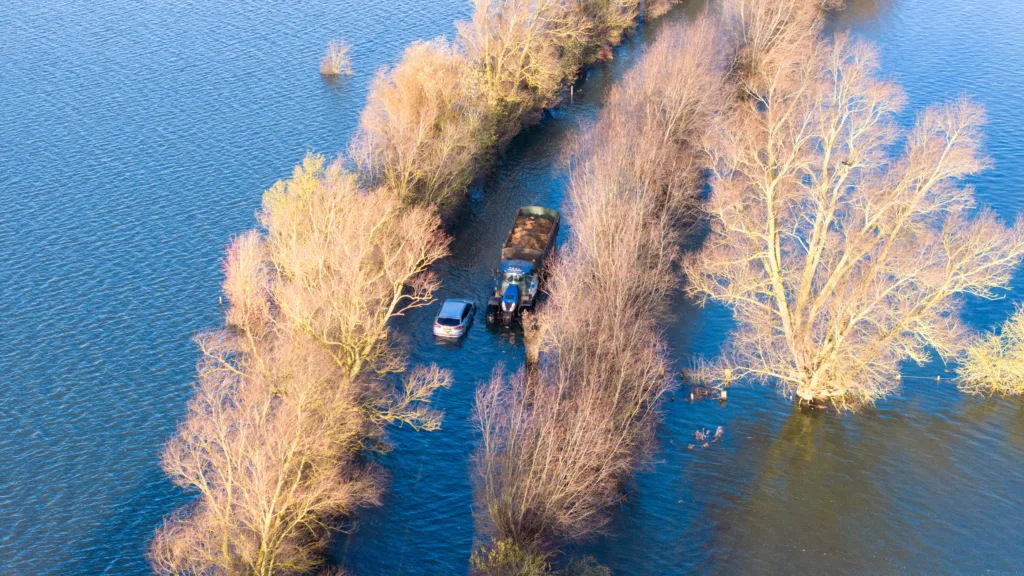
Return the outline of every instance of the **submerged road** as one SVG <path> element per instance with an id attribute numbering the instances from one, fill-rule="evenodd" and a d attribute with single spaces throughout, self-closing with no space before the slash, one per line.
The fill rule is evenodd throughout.
<path id="1" fill-rule="evenodd" d="M 568 175 L 563 162 L 563 151 L 581 124 L 596 118 L 608 89 L 627 71 L 667 24 L 692 18 L 698 7 L 690 4 L 640 28 L 637 34 L 615 50 L 615 59 L 589 68 L 574 89 L 574 98 L 515 139 L 485 183 L 471 190 L 470 204 L 453 231 L 452 254 L 436 267 L 443 286 L 436 295 L 438 303 L 416 311 L 397 323 L 397 332 L 407 339 L 411 364 L 435 363 L 454 372 L 453 387 L 435 394 L 436 406 L 446 412 L 442 430 L 431 434 L 399 430 L 392 435 L 396 449 L 381 460 L 393 477 L 382 507 L 359 513 L 357 530 L 337 543 L 335 558 L 356 574 L 440 574 L 465 572 L 474 541 L 473 499 L 471 481 L 471 455 L 474 448 L 474 432 L 471 417 L 477 385 L 488 380 L 495 369 L 517 370 L 524 362 L 521 328 L 489 327 L 484 319 L 486 304 L 493 287 L 493 271 L 498 265 L 501 248 L 519 206 L 538 205 L 562 210 Z M 430 329 L 441 302 L 449 297 L 472 298 L 478 303 L 478 315 L 466 338 L 454 343 L 434 339 Z M 564 243 L 573 222 L 564 216 L 557 243 Z"/>

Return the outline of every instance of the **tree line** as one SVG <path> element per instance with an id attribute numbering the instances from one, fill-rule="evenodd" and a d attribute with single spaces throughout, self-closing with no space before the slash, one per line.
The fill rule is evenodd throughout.
<path id="1" fill-rule="evenodd" d="M 498 373 L 477 393 L 475 418 L 482 438 L 475 459 L 475 476 L 490 541 L 474 555 L 473 569 L 486 574 L 544 574 L 548 556 L 563 542 L 583 539 L 601 530 L 608 521 L 610 508 L 622 498 L 621 485 L 644 460 L 652 443 L 662 397 L 672 387 L 671 366 L 661 335 L 672 294 L 676 292 L 683 237 L 696 220 L 704 160 L 701 152 L 720 91 L 716 84 L 723 77 L 714 27 L 703 18 L 694 25 L 669 27 L 609 96 L 597 122 L 582 133 L 570 149 L 571 172 L 566 211 L 573 224 L 570 238 L 549 270 L 548 300 L 525 325 L 532 364 L 512 375 Z"/>
<path id="2" fill-rule="evenodd" d="M 388 450 L 387 425 L 408 425 L 421 430 L 438 430 L 442 415 L 429 407 L 431 393 L 450 384 L 450 374 L 433 366 L 407 369 L 407 360 L 392 334 L 391 320 L 430 302 L 438 283 L 429 266 L 447 254 L 448 241 L 441 224 L 461 205 L 467 186 L 496 160 L 499 149 L 545 108 L 555 105 L 565 84 L 574 80 L 583 65 L 604 57 L 641 18 L 641 0 L 477 0 L 472 20 L 458 24 L 458 38 L 412 44 L 393 69 L 382 69 L 374 81 L 348 156 L 331 161 L 310 153 L 289 177 L 265 192 L 258 227 L 231 241 L 225 258 L 223 290 L 228 304 L 222 328 L 197 335 L 200 352 L 194 394 L 175 434 L 165 446 L 162 463 L 171 480 L 194 496 L 190 502 L 164 519 L 149 548 L 152 567 L 161 574 L 300 574 L 317 569 L 332 531 L 359 507 L 378 504 L 385 476 L 365 455 Z M 646 17 L 663 14 L 671 2 L 647 2 Z"/>

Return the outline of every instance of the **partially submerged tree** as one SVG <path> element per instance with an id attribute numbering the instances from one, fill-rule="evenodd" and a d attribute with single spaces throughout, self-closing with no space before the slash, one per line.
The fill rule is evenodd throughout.
<path id="1" fill-rule="evenodd" d="M 497 540 L 508 542 L 529 553 L 544 551 L 553 541 L 585 536 L 605 525 L 608 507 L 619 500 L 618 482 L 628 471 L 629 461 L 621 451 L 626 448 L 612 432 L 612 413 L 606 396 L 597 387 L 573 387 L 569 380 L 531 382 L 524 371 L 509 377 L 497 373 L 489 385 L 479 390 L 476 400 L 476 418 L 480 425 L 481 441 L 478 460 L 480 500 Z"/>
<path id="2" fill-rule="evenodd" d="M 395 194 L 383 187 L 370 192 L 359 187 L 354 176 L 344 171 L 337 162 L 324 169 L 322 156 L 308 156 L 289 181 L 279 182 L 265 194 L 261 222 L 266 230 L 267 267 L 277 272 L 277 283 L 273 286 L 274 307 L 279 313 L 278 322 L 287 321 L 289 330 L 305 333 L 316 340 L 351 378 L 366 370 L 385 372 L 402 367 L 402 358 L 393 356 L 388 337 L 388 320 L 430 302 L 438 279 L 429 269 L 431 264 L 447 254 L 447 239 L 439 230 L 439 220 L 429 208 L 406 208 Z"/>
<path id="3" fill-rule="evenodd" d="M 971 344 L 967 349 L 966 356 L 957 370 L 961 390 L 968 393 L 983 395 L 1024 395 L 1024 308 L 1018 308 L 1017 312 L 1001 326 L 999 331 L 985 335 L 980 341 Z"/>
<path id="4" fill-rule="evenodd" d="M 201 351 L 196 389 L 186 417 L 164 450 L 163 467 L 178 485 L 197 494 L 195 500 L 166 519 L 151 547 L 153 569 L 162 574 L 300 574 L 318 566 L 331 526 L 360 506 L 376 503 L 382 487 L 378 473 L 358 458 L 364 450 L 386 450 L 385 425 L 396 422 L 431 431 L 439 426 L 440 416 L 427 405 L 432 391 L 449 383 L 448 373 L 431 367 L 412 370 L 400 390 L 387 385 L 379 375 L 404 369 L 404 360 L 388 341 L 388 320 L 428 301 L 435 282 L 424 269 L 445 254 L 446 244 L 432 213 L 421 209 L 403 209 L 401 201 L 387 190 L 364 191 L 336 164 L 324 169 L 322 157 L 309 156 L 288 181 L 276 184 L 265 196 L 261 219 L 266 232 L 249 231 L 232 242 L 226 259 L 224 290 L 229 302 L 225 328 L 199 336 Z"/>
<path id="5" fill-rule="evenodd" d="M 382 69 L 373 82 L 352 148 L 353 155 L 362 173 L 399 194 L 407 203 L 436 207 L 441 214 L 448 214 L 458 205 L 478 166 L 486 137 L 482 131 L 483 114 L 478 97 L 468 83 L 469 63 L 464 53 L 440 38 L 429 43 L 417 42 L 407 48 L 399 64 L 392 70 Z"/>
<path id="6" fill-rule="evenodd" d="M 894 157 L 890 150 L 902 134 L 894 120 L 904 100 L 897 86 L 876 79 L 877 59 L 873 47 L 840 34 L 831 44 L 817 43 L 811 53 L 780 64 L 752 96 L 737 101 L 717 125 L 712 196 L 708 208 L 713 224 L 702 251 L 686 263 L 690 293 L 700 299 L 717 299 L 732 308 L 738 325 L 724 359 L 713 367 L 717 378 L 744 378 L 777 383 L 782 393 L 805 402 L 831 401 L 847 408 L 879 399 L 896 388 L 899 365 L 906 360 L 925 362 L 931 350 L 948 359 L 963 351 L 966 337 L 958 315 L 962 296 L 993 297 L 1005 287 L 1024 252 L 1024 225 L 1007 228 L 987 209 L 975 210 L 972 190 L 958 182 L 988 166 L 980 151 L 982 109 L 966 99 L 927 109 L 907 136 L 903 154 Z"/>
<path id="7" fill-rule="evenodd" d="M 474 85 L 484 98 L 487 115 L 495 141 L 504 141 L 515 135 L 528 116 L 552 105 L 563 82 L 574 77 L 583 61 L 582 57 L 590 37 L 590 24 L 574 0 L 475 0 L 475 8 L 471 21 L 457 23 L 459 42 L 473 64 Z"/>
<path id="8" fill-rule="evenodd" d="M 325 50 L 320 62 L 320 73 L 325 76 L 351 75 L 353 72 L 350 53 L 351 47 L 343 40 L 337 40 L 329 43 Z"/>
<path id="9" fill-rule="evenodd" d="M 611 57 L 611 49 L 620 43 L 625 35 L 631 30 L 637 21 L 640 14 L 641 4 L 640 0 L 582 0 L 581 5 L 582 12 L 590 22 L 590 28 L 588 45 L 584 51 L 584 61 L 607 59 Z M 664 0 L 670 4 L 673 0 Z"/>

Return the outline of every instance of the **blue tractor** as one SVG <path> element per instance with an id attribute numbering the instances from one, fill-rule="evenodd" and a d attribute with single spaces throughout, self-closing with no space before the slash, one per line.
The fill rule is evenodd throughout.
<path id="1" fill-rule="evenodd" d="M 553 248 L 560 224 L 560 215 L 556 210 L 535 206 L 526 206 L 518 210 L 511 230 L 502 248 L 502 256 L 495 282 L 494 292 L 488 301 L 487 320 L 491 323 L 511 324 L 519 319 L 523 311 L 533 308 L 539 287 L 539 276 L 543 269 L 545 260 Z"/>

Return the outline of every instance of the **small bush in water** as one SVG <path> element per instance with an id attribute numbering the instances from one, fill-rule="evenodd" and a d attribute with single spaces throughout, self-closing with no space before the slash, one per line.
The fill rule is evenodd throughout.
<path id="1" fill-rule="evenodd" d="M 351 47 L 343 40 L 339 40 L 329 43 L 321 59 L 320 66 L 320 73 L 325 76 L 351 75 L 353 71 L 351 63 L 350 51 Z"/>
<path id="2" fill-rule="evenodd" d="M 1024 394 L 1024 308 L 1019 308 L 1015 314 L 1002 326 L 999 332 L 986 335 L 983 339 L 968 348 L 966 359 L 958 370 L 961 390 L 968 393 L 989 395 L 993 394 L 1014 395 Z"/>

